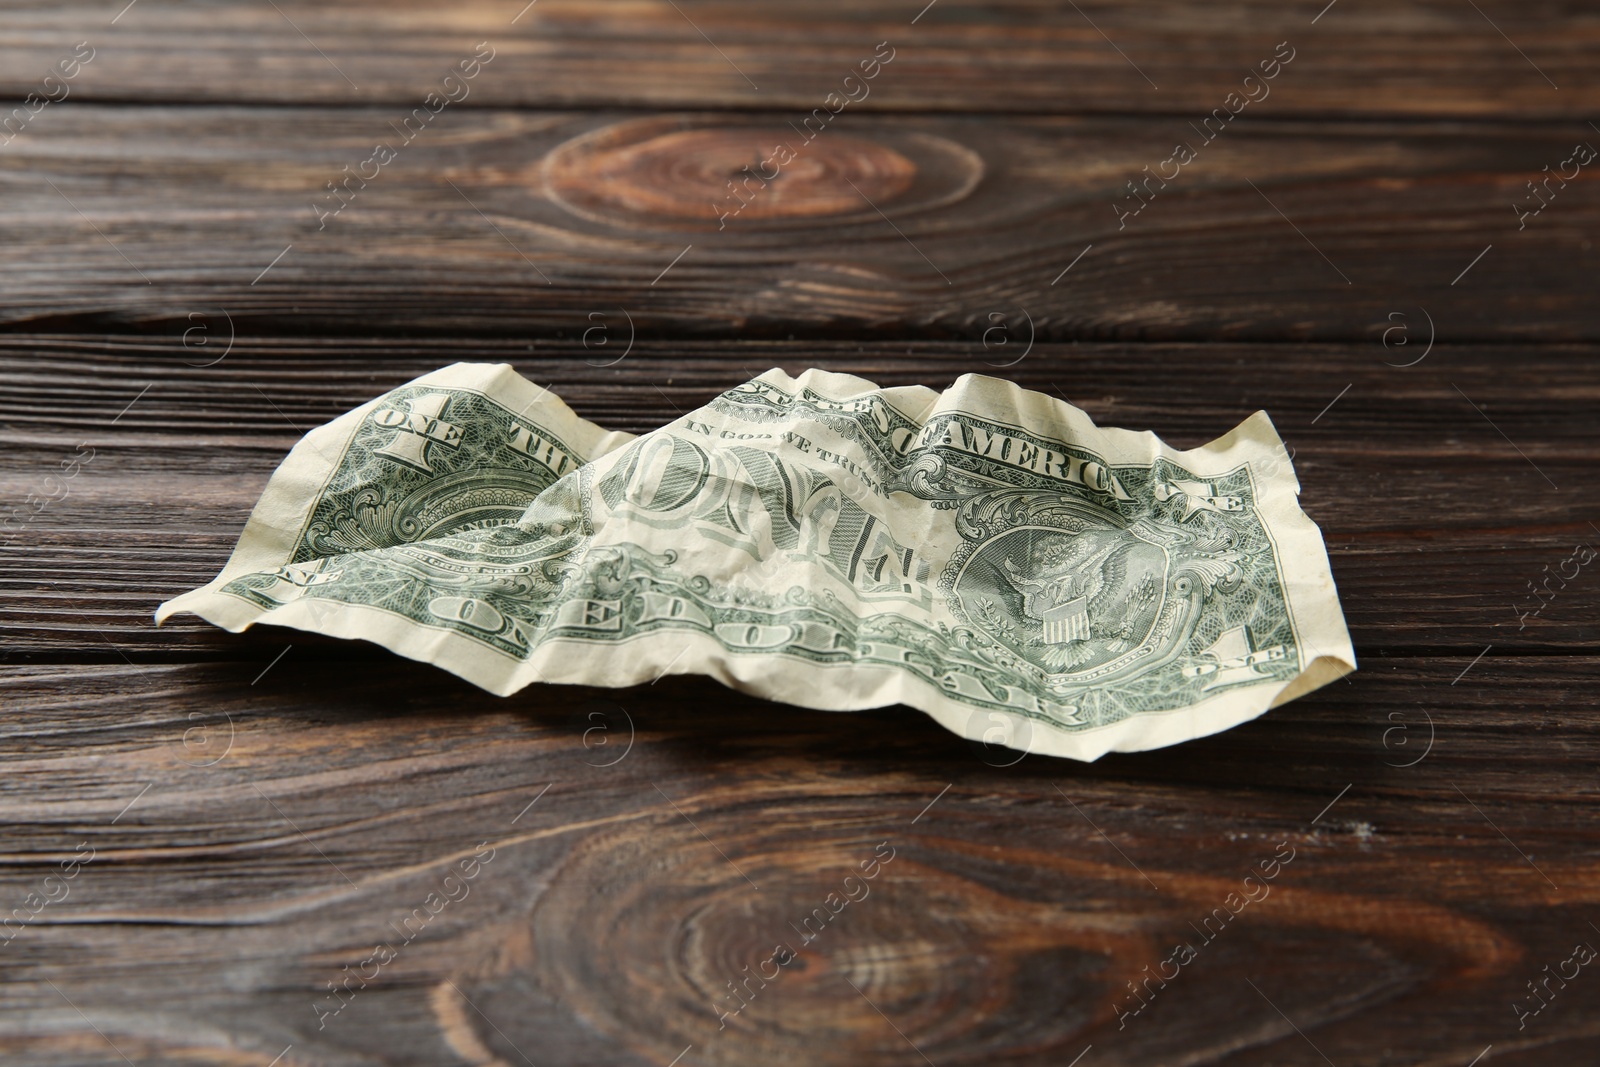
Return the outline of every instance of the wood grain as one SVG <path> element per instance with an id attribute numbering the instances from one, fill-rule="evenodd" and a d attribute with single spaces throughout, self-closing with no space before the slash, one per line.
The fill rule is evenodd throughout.
<path id="1" fill-rule="evenodd" d="M 907 708 L 840 716 L 786 709 L 681 678 L 623 693 L 540 686 L 500 701 L 415 664 L 373 672 L 297 649 L 259 678 L 274 643 L 246 634 L 247 659 L 230 663 L 6 668 L 0 808 L 9 826 L 0 900 L 22 899 L 81 844 L 95 851 L 70 888 L 5 945 L 0 979 L 12 1018 L 0 1046 L 26 1063 L 107 1062 L 110 1042 L 133 1062 L 267 1063 L 292 1043 L 288 1064 L 667 1064 L 746 1064 L 800 1045 L 814 1064 L 1060 1064 L 1094 1044 L 1098 1061 L 1128 1065 L 1311 1063 L 1314 1045 L 1340 1066 L 1466 1062 L 1492 1042 L 1499 1064 L 1575 1062 L 1595 1046 L 1596 988 L 1576 980 L 1520 1034 L 1510 1004 L 1546 963 L 1566 958 L 1600 903 L 1592 769 L 1571 754 L 1595 749 L 1595 658 L 1568 658 L 1557 689 L 1537 658 L 1488 656 L 1456 687 L 1437 662 L 1400 657 L 1217 738 L 1086 766 L 1032 758 L 998 769 Z M 1294 851 L 1265 896 L 1228 922 L 1196 930 L 1280 846 Z M 1133 982 L 1185 940 L 1199 956 L 1121 1028 Z M 729 1018 L 728 984 L 756 972 L 780 944 L 796 953 Z M 854 904 L 828 903 L 844 881 L 883 842 L 893 854 Z M 485 841 L 495 851 L 472 879 L 443 879 Z M 456 898 L 410 928 L 400 924 L 445 889 Z M 1426 725 L 1415 696 L 1445 690 Z M 133 1011 L 132 984 L 160 993 Z M 362 968 L 382 942 L 396 958 Z"/>
<path id="2" fill-rule="evenodd" d="M 1535 203 L 1525 184 L 1562 162 L 1585 133 L 1571 124 L 1297 123 L 1238 118 L 1169 184 L 1134 197 L 1127 185 L 1171 156 L 1175 139 L 1201 140 L 1186 120 L 842 115 L 807 143 L 780 112 L 761 116 L 443 111 L 406 146 L 399 110 L 79 107 L 48 111 L 0 155 L 6 190 L 0 238 L 31 253 L 0 263 L 0 323 L 122 327 L 228 313 L 243 332 L 547 334 L 597 315 L 626 316 L 643 336 L 975 337 L 1000 317 L 1028 321 L 1040 340 L 1365 340 L 1379 337 L 1402 311 L 1446 341 L 1600 339 L 1600 309 L 1575 280 L 1595 271 L 1600 205 L 1590 169 L 1552 194 L 1541 214 L 1519 220 L 1514 204 Z M 730 171 L 771 157 L 776 139 L 796 142 L 799 156 L 772 181 L 773 193 Z M 397 152 L 387 166 L 372 161 L 380 140 Z M 720 200 L 709 160 L 726 171 Z"/>
<path id="3" fill-rule="evenodd" d="M 1206 114 L 1285 39 L 1298 53 L 1269 100 L 1279 115 L 1589 117 L 1600 110 L 1600 86 L 1588 57 L 1600 43 L 1600 21 L 1584 6 L 1549 0 L 1431 0 L 1383 5 L 1346 0 L 1335 5 L 1244 0 L 1210 3 L 1020 0 L 998 7 L 969 0 L 894 2 L 839 0 L 801 5 L 772 2 L 513 0 L 465 4 L 389 3 L 197 5 L 143 0 L 118 18 L 119 4 L 20 5 L 9 8 L 0 35 L 0 92 L 22 97 L 76 41 L 90 40 L 97 55 L 73 83 L 73 97 L 87 100 L 299 103 L 332 105 L 415 100 L 485 39 L 498 55 L 468 102 L 502 106 L 812 109 L 886 39 L 896 58 L 860 105 L 869 110 Z"/>

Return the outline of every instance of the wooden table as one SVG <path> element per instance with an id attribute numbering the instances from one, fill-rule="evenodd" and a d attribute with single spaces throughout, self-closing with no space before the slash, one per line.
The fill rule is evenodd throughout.
<path id="1" fill-rule="evenodd" d="M 6 1064 L 561 1065 L 1571 1065 L 1600 1059 L 1600 978 L 1579 946 L 1600 946 L 1600 655 L 1600 508 L 1596 508 L 1600 197 L 1578 144 L 1600 145 L 1599 17 L 1580 5 L 1502 0 L 969 3 L 490 0 L 470 4 L 114 3 L 11 4 L 0 18 L 0 76 L 11 110 L 0 143 L 0 502 L 5 506 L 0 729 L 0 1056 Z M 1295 453 L 1306 510 L 1323 528 L 1362 670 L 1220 737 L 1087 765 L 1032 756 L 1006 767 L 904 707 L 844 716 L 784 708 L 685 677 L 627 691 L 534 687 L 504 700 L 373 647 L 269 628 L 234 637 L 186 616 L 156 630 L 156 603 L 215 574 L 270 472 L 303 431 L 417 375 L 456 360 L 508 361 L 604 426 L 644 432 L 769 366 L 837 368 L 896 385 L 996 372 L 1187 448 L 1266 408 Z M 834 907 L 843 877 L 875 862 L 869 896 Z M 1276 859 L 1268 894 L 1241 905 L 1248 877 Z"/>

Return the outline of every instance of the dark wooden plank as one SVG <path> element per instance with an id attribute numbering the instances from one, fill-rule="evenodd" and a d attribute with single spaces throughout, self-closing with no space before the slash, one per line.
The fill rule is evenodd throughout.
<path id="1" fill-rule="evenodd" d="M 1093 1063 L 1261 1066 L 1328 1060 L 1343 1067 L 1468 1062 L 1492 1043 L 1494 1064 L 1588 1063 L 1598 1050 L 1599 984 L 1576 977 L 1520 1030 L 1513 1006 L 1593 932 L 1600 878 L 1593 764 L 1600 659 L 1488 656 L 1455 686 L 1456 664 L 1400 657 L 1219 737 L 1088 766 L 1034 758 L 998 769 L 907 708 L 839 716 L 782 708 L 680 678 L 619 693 L 538 687 L 501 701 L 413 664 L 375 672 L 296 651 L 258 679 L 272 642 L 246 635 L 247 661 L 202 665 L 1 668 L 0 815 L 10 828 L 0 863 L 0 903 L 67 888 L 1 946 L 7 1063 L 42 1064 L 160 1062 L 434 1065 L 443 1063 L 688 1064 L 1065 1064 L 1092 1044 Z M 1197 953 L 1140 1011 L 1130 990 L 1183 942 Z M 757 972 L 781 945 L 796 955 L 748 986 L 739 1013 L 727 985 Z M 444 879 L 486 841 L 494 853 L 467 878 Z M 893 857 L 860 880 L 876 848 Z M 94 854 L 60 881 L 62 861 Z"/>
<path id="2" fill-rule="evenodd" d="M 858 105 L 867 110 L 1208 113 L 1287 40 L 1295 56 L 1268 97 L 1275 114 L 1587 117 L 1600 110 L 1600 88 L 1589 60 L 1600 41 L 1600 23 L 1587 7 L 1553 0 L 1482 0 L 1474 5 L 1442 0 L 1383 5 L 1347 0 L 1335 5 L 1247 0 L 1213 3 L 1017 0 L 1000 6 L 960 0 L 838 0 L 806 4 L 681 0 L 675 4 L 600 3 L 593 0 L 513 0 L 465 5 L 393 3 L 195 5 L 142 0 L 118 18 L 119 4 L 25 5 L 9 9 L 0 36 L 0 90 L 14 97 L 38 90 L 46 72 L 81 39 L 91 42 L 96 56 L 69 85 L 73 98 L 92 100 L 188 100 L 326 103 L 417 101 L 482 40 L 495 48 L 495 58 L 466 101 L 496 105 L 790 108 L 809 113 L 885 40 L 895 56 Z"/>
<path id="3" fill-rule="evenodd" d="M 1146 203 L 1128 191 L 1130 181 L 1170 157 L 1176 139 L 1201 140 L 1183 119 L 1067 119 L 844 115 L 807 145 L 787 116 L 572 114 L 446 110 L 404 146 L 395 110 L 77 107 L 50 114 L 50 130 L 0 151 L 0 176 L 7 184 L 0 239 L 30 251 L 0 264 L 0 322 L 186 323 L 191 313 L 228 314 L 243 331 L 546 333 L 598 315 L 627 316 L 641 333 L 731 336 L 974 336 L 997 315 L 1028 320 L 1040 339 L 1375 339 L 1401 310 L 1445 340 L 1600 339 L 1600 308 L 1578 281 L 1596 269 L 1597 186 L 1582 178 L 1551 189 L 1549 205 L 1520 230 L 1515 204 L 1535 202 L 1524 184 L 1561 163 L 1590 131 L 1580 125 L 1337 124 L 1236 120 Z M 728 182 L 781 138 L 799 142 L 798 156 L 736 216 Z M 381 140 L 398 155 L 337 196 L 327 185 L 362 168 Z"/>
<path id="4" fill-rule="evenodd" d="M 1303 505 L 1324 531 L 1349 624 L 1363 657 L 1423 648 L 1442 656 L 1473 657 L 1487 646 L 1533 653 L 1592 648 L 1600 630 L 1600 582 L 1593 565 L 1561 581 L 1577 544 L 1600 545 L 1590 481 L 1600 389 L 1595 349 L 1585 346 L 1438 346 L 1413 368 L 1393 367 L 1421 348 L 1314 345 L 1038 345 L 1011 368 L 997 368 L 980 335 L 965 343 L 865 344 L 827 343 L 668 344 L 640 340 L 617 364 L 627 338 L 528 342 L 421 342 L 236 339 L 228 351 L 225 321 L 199 319 L 186 349 L 181 338 L 0 337 L 0 443 L 11 460 L 0 476 L 0 500 L 25 509 L 31 492 L 46 504 L 1 551 L 0 586 L 9 604 L 0 631 L 14 661 L 35 660 L 110 661 L 230 656 L 237 639 L 188 616 L 154 629 L 149 617 L 158 602 L 210 579 L 221 567 L 266 479 L 301 432 L 420 374 L 457 360 L 510 362 L 602 425 L 642 433 L 775 364 L 794 372 L 813 365 L 862 374 L 884 384 L 946 385 L 962 372 L 989 372 L 1071 399 L 1102 423 L 1155 431 L 1179 448 L 1202 444 L 1264 407 L 1295 452 Z M 73 479 L 56 482 L 81 446 L 95 451 Z M 274 632 L 280 647 L 300 635 Z"/>

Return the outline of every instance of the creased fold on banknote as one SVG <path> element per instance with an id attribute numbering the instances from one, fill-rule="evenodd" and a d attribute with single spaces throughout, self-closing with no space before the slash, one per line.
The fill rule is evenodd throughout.
<path id="1" fill-rule="evenodd" d="M 272 477 L 229 563 L 214 582 L 161 606 L 156 619 L 189 610 L 234 631 L 260 621 L 375 642 L 505 695 L 536 681 L 621 686 L 697 672 L 764 697 L 830 711 L 909 703 L 970 740 L 1078 759 L 1175 743 L 1235 725 L 1355 669 L 1321 535 L 1297 504 L 1298 482 L 1268 417 L 1259 412 L 1210 445 L 1177 452 L 1151 434 L 1099 427 L 1072 405 L 993 378 L 965 375 L 942 394 L 920 386 L 883 389 L 849 374 L 770 371 L 641 438 L 602 431 L 507 367 L 456 364 L 400 388 L 307 435 Z"/>

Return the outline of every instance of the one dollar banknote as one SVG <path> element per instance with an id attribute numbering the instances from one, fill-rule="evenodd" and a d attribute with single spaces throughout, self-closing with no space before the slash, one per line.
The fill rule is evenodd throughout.
<path id="1" fill-rule="evenodd" d="M 1149 433 L 1099 427 L 1072 405 L 994 378 L 966 374 L 942 393 L 918 386 L 883 389 L 845 373 L 769 371 L 644 436 L 602 430 L 505 365 L 454 364 L 394 390 L 307 434 L 270 479 L 227 566 L 213 582 L 160 606 L 156 620 L 188 611 L 235 632 L 259 621 L 376 643 L 506 696 L 534 682 L 625 686 L 692 672 L 769 699 L 832 712 L 908 704 L 976 743 L 1080 759 L 1171 744 L 1234 726 L 1354 670 L 1354 657 L 1319 530 L 1298 506 L 1299 483 L 1269 418 L 1260 412 L 1207 446 L 1178 452 Z"/>

